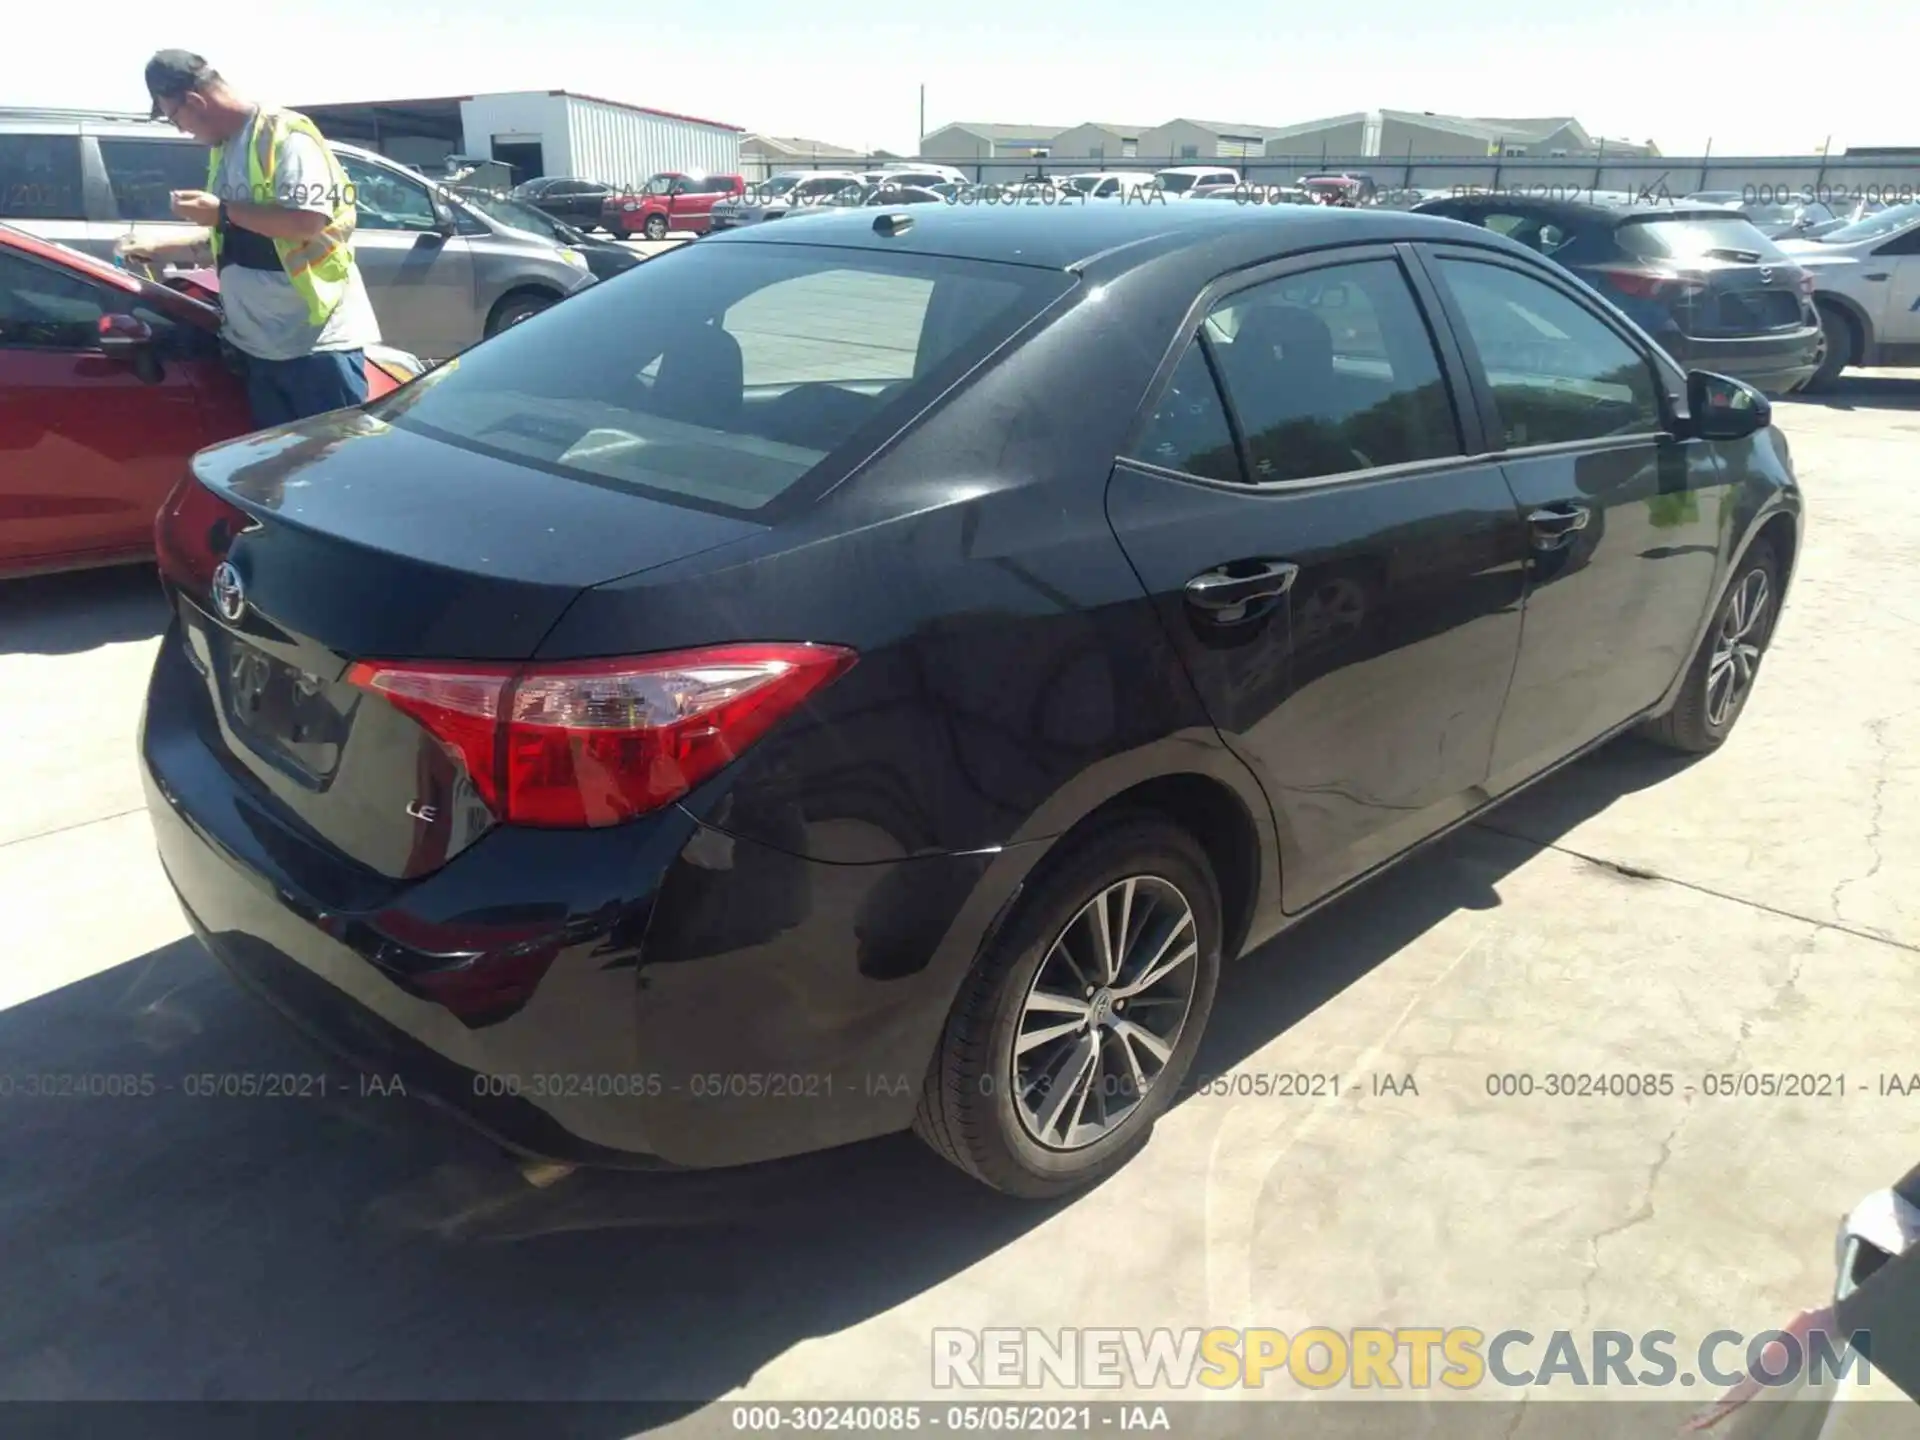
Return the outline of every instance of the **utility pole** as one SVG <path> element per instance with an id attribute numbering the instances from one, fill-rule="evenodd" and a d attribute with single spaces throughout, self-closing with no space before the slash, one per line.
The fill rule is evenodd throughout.
<path id="1" fill-rule="evenodd" d="M 915 153 L 916 158 L 920 157 L 924 149 L 925 127 L 925 86 L 923 82 L 919 87 L 919 127 Z"/>

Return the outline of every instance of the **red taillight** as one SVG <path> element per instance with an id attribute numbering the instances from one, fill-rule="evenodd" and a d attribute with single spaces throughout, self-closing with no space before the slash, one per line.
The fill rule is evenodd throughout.
<path id="1" fill-rule="evenodd" d="M 727 765 L 819 688 L 845 672 L 857 658 L 850 649 L 808 644 L 738 644 L 643 657 L 517 666 L 358 662 L 348 670 L 348 682 L 381 696 L 422 725 L 464 766 L 489 810 L 506 823 L 557 829 L 616 825 L 673 801 Z"/>
<path id="2" fill-rule="evenodd" d="M 1599 266 L 1595 271 L 1607 284 L 1620 293 L 1642 299 L 1669 301 L 1691 300 L 1704 293 L 1707 288 L 1703 280 L 1693 276 L 1626 266 Z"/>
<path id="3" fill-rule="evenodd" d="M 178 483 L 157 514 L 155 525 L 156 555 L 162 573 L 195 596 L 206 592 L 215 568 L 225 557 L 234 537 L 259 523 L 244 510 L 217 495 L 188 475 Z"/>

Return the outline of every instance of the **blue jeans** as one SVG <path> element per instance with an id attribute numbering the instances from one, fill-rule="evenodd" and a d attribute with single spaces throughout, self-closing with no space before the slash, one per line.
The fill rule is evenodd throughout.
<path id="1" fill-rule="evenodd" d="M 284 424 L 362 402 L 368 397 L 363 350 L 317 352 L 287 361 L 266 361 L 249 356 L 244 359 L 247 393 L 254 423 L 262 428 Z"/>

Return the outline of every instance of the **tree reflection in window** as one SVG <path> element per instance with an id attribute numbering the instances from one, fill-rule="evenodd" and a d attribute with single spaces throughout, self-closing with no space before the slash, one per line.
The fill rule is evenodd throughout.
<path id="1" fill-rule="evenodd" d="M 1244 480 L 1225 410 L 1198 340 L 1190 343 L 1131 456 L 1149 464 L 1215 480 L 1239 482 Z"/>

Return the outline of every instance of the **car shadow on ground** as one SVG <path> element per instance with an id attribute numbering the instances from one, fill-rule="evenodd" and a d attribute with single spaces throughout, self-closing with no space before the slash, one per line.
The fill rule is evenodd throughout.
<path id="1" fill-rule="evenodd" d="M 161 633 L 167 622 L 167 605 L 152 564 L 137 564 L 49 575 L 0 583 L 0 654 L 74 654 L 109 644 L 151 639 Z"/>
<path id="2" fill-rule="evenodd" d="M 1 1014 L 0 1215 L 0 1399 L 396 1399 L 608 1402 L 585 1422 L 550 1412 L 544 1433 L 615 1438 L 701 1408 L 798 1343 L 879 1316 L 1019 1238 L 1060 1208 L 1008 1200 L 977 1186 L 905 1135 L 748 1170 L 679 1176 L 579 1172 L 546 1189 L 533 1188 L 487 1143 L 411 1098 L 386 1095 L 313 1053 L 276 1017 L 230 983 L 194 941 L 181 941 Z M 1513 812 L 1530 841 L 1472 826 L 1368 887 L 1364 901 L 1332 905 L 1226 975 L 1197 1076 L 1228 1070 L 1458 909 L 1498 906 L 1497 883 L 1562 830 L 1675 768 L 1638 746 L 1615 746 L 1551 780 Z M 204 1095 L 233 1075 L 325 1076 L 275 1098 Z M 857 1398 L 872 1377 L 847 1373 L 821 1399 Z M 896 1363 L 925 1363 L 913 1345 Z"/>
<path id="3" fill-rule="evenodd" d="M 1838 411 L 1873 410 L 1920 410 L 1920 375 L 1905 373 L 1841 374 L 1829 389 L 1816 394 L 1796 394 L 1782 398 L 1791 403 Z"/>

